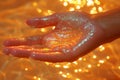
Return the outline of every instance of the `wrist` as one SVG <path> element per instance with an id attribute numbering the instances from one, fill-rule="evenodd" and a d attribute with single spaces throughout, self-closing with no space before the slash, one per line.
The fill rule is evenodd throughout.
<path id="1" fill-rule="evenodd" d="M 120 9 L 116 9 L 114 10 L 113 10 L 103 13 L 98 14 L 98 15 L 93 18 L 94 22 L 97 23 L 104 32 L 105 39 L 107 39 L 109 41 L 113 40 L 120 37 Z"/>

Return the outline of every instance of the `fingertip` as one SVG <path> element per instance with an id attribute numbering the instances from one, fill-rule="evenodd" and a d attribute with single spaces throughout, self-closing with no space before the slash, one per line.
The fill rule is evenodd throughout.
<path id="1" fill-rule="evenodd" d="M 26 57 L 27 59 L 30 55 L 30 51 L 28 50 L 24 50 L 24 48 L 15 46 L 11 47 L 5 47 L 4 50 L 4 54 L 10 54 L 17 57 L 24 58 Z"/>
<path id="2" fill-rule="evenodd" d="M 27 24 L 32 27 L 39 28 L 47 27 L 48 26 L 52 26 L 56 25 L 59 21 L 58 17 L 55 15 L 49 15 L 51 16 L 47 16 L 38 18 L 37 17 L 35 18 L 29 19 L 26 21 L 26 25 Z"/>
<path id="3" fill-rule="evenodd" d="M 10 51 L 10 49 L 6 47 L 4 48 L 3 49 L 3 53 L 7 55 L 9 55 Z"/>
<path id="4" fill-rule="evenodd" d="M 5 40 L 3 43 L 3 45 L 7 47 L 10 46 L 17 46 L 23 44 L 24 44 L 24 40 L 20 39 L 22 40 L 16 39 L 7 39 L 9 40 Z"/>
<path id="5" fill-rule="evenodd" d="M 10 40 L 5 40 L 3 43 L 4 46 L 10 46 L 14 44 L 13 42 L 15 41 L 12 39 L 8 39 Z"/>
<path id="6" fill-rule="evenodd" d="M 38 19 L 37 18 L 34 18 L 26 20 L 26 24 L 32 27 L 34 27 L 38 25 Z"/>
<path id="7" fill-rule="evenodd" d="M 7 40 L 3 42 L 4 47 L 5 46 L 9 46 L 9 44 L 8 40 Z"/>

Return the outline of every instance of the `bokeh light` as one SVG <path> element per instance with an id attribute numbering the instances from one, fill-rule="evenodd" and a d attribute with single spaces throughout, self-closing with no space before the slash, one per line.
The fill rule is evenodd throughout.
<path id="1" fill-rule="evenodd" d="M 50 31 L 51 30 L 55 29 L 55 26 L 52 26 L 49 28 L 34 29 L 29 27 L 25 24 L 25 20 L 30 18 L 50 15 L 57 12 L 73 11 L 78 10 L 76 11 L 80 11 L 82 10 L 92 15 L 93 14 L 97 14 L 101 12 L 105 12 L 106 11 L 114 8 L 120 5 L 120 1 L 108 0 L 80 0 L 30 0 L 28 1 L 22 0 L 18 2 L 18 0 L 5 0 L 5 2 L 0 1 L 0 11 L 1 9 L 0 17 L 0 44 L 1 42 L 0 50 L 1 48 L 0 55 L 0 80 L 51 80 L 88 80 L 86 79 L 93 80 L 120 80 L 120 53 L 119 51 L 120 41 L 119 39 L 111 43 L 101 45 L 97 48 L 85 56 L 80 58 L 77 60 L 73 62 L 53 63 L 39 61 L 31 59 L 18 58 L 11 56 L 7 56 L 3 54 L 2 49 L 2 43 L 5 39 L 10 38 L 19 38 L 27 36 L 36 35 L 40 35 Z"/>

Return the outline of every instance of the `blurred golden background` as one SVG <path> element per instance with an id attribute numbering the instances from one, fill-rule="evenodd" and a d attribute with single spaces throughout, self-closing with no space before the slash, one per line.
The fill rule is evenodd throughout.
<path id="1" fill-rule="evenodd" d="M 0 0 L 0 80 L 120 80 L 120 39 L 114 41 L 110 43 L 102 45 L 97 48 L 93 51 L 91 52 L 87 55 L 78 59 L 79 60 L 69 63 L 71 62 L 57 63 L 51 63 L 39 61 L 31 59 L 18 58 L 11 56 L 7 56 L 3 54 L 2 49 L 2 43 L 5 39 L 12 38 L 19 38 L 32 35 L 41 34 L 42 34 L 48 31 L 50 29 L 45 29 L 43 28 L 39 29 L 35 29 L 28 27 L 25 23 L 26 20 L 30 18 L 44 16 L 52 14 L 56 12 L 63 12 L 68 11 L 81 10 L 91 14 L 96 14 L 102 12 L 104 12 L 117 7 L 120 7 L 120 0 Z"/>

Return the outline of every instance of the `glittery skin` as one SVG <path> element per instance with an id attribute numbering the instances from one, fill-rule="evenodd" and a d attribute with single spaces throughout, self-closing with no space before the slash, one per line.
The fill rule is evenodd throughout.
<path id="1" fill-rule="evenodd" d="M 31 27 L 40 28 L 46 27 L 49 26 L 56 26 L 54 30 L 45 35 L 41 36 L 36 36 L 28 38 L 25 38 L 21 40 L 17 39 L 10 39 L 5 41 L 4 44 L 5 48 L 4 49 L 4 53 L 7 54 L 11 54 L 18 57 L 28 57 L 42 61 L 54 62 L 73 61 L 84 55 L 97 46 L 91 46 L 92 41 L 96 41 L 96 35 L 95 35 L 97 30 L 93 22 L 84 13 L 73 11 L 74 12 L 57 13 L 49 16 L 38 18 L 31 19 L 27 21 L 27 24 L 31 26 Z M 90 49 L 86 48 L 86 46 L 91 47 Z M 41 45 L 39 46 L 35 46 L 33 45 Z M 91 40 L 91 44 L 90 42 Z"/>

